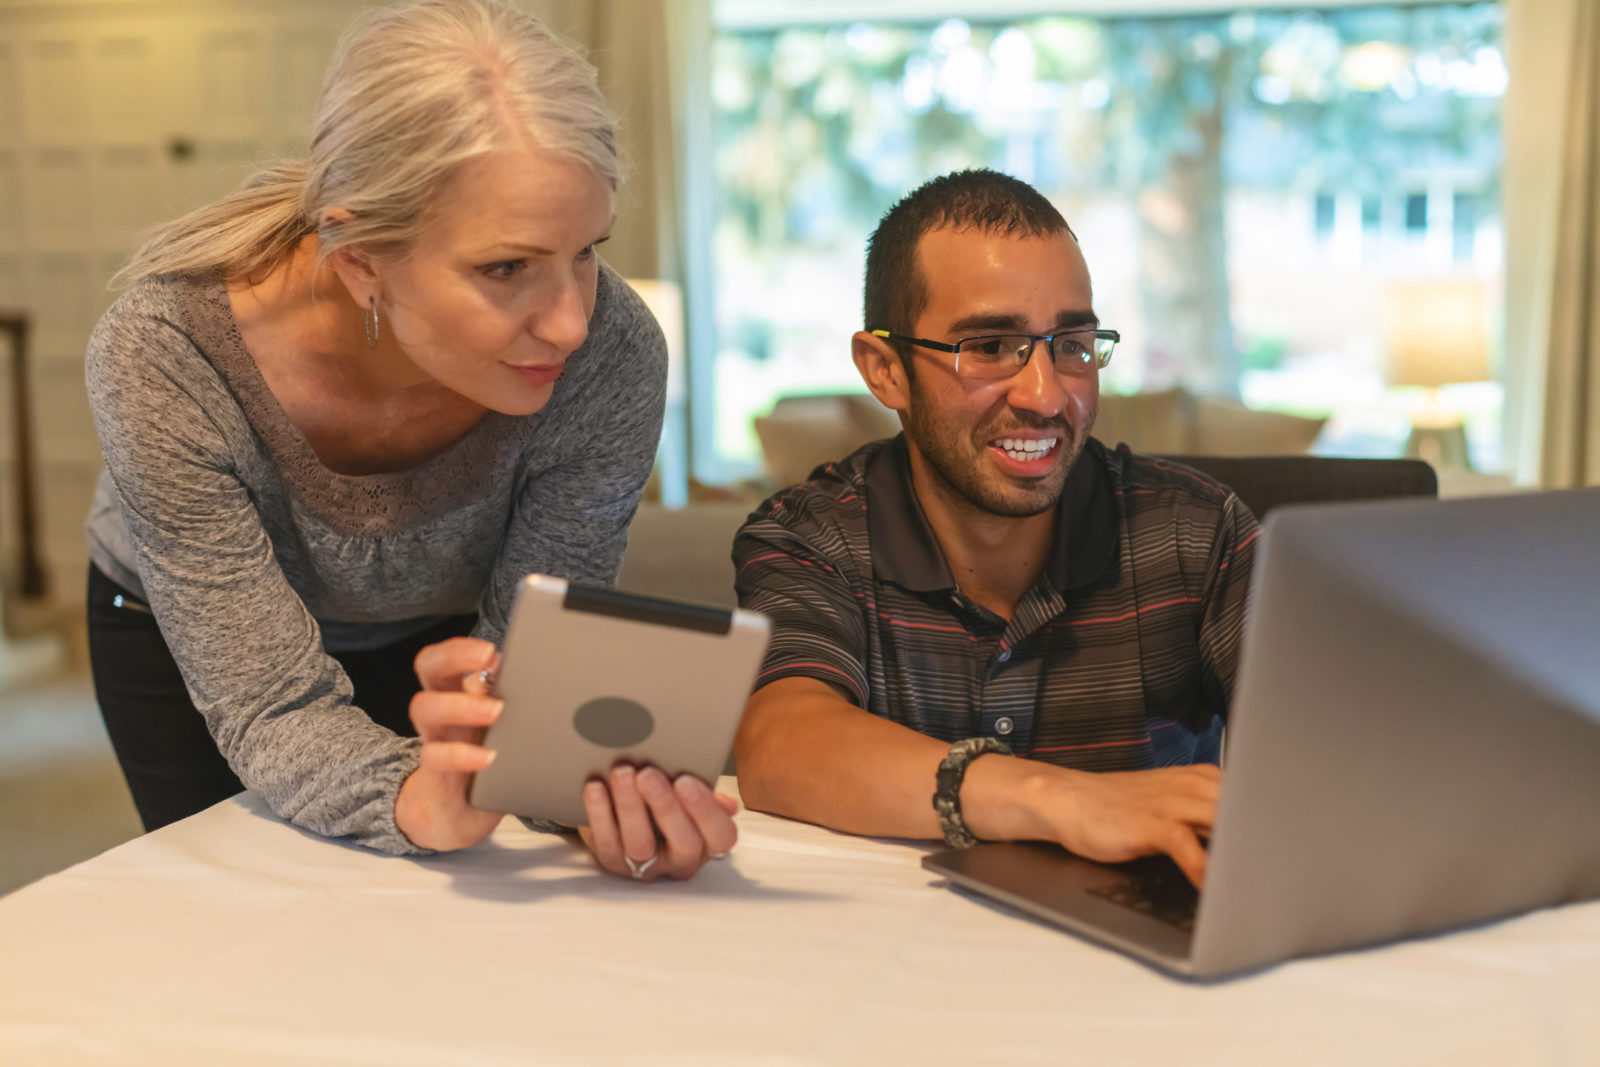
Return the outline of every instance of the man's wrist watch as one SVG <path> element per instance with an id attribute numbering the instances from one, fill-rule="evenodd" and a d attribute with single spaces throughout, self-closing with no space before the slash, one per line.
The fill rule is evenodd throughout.
<path id="1" fill-rule="evenodd" d="M 973 847 L 978 841 L 967 827 L 961 809 L 960 790 L 967 768 L 972 761 L 982 755 L 992 753 L 1011 755 L 1011 749 L 995 738 L 980 737 L 960 740 L 954 743 L 936 773 L 936 786 L 932 802 L 939 819 L 945 842 L 952 847 L 964 850 Z"/>

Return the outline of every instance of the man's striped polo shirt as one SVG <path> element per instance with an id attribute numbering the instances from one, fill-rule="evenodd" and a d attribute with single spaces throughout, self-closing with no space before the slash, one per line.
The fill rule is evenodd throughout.
<path id="1" fill-rule="evenodd" d="M 1220 729 L 1235 678 L 1257 522 L 1232 492 L 1189 468 L 1088 442 L 1066 481 L 1058 506 L 1056 540 L 1043 572 L 1008 621 L 969 599 L 958 587 L 914 493 L 904 438 L 872 443 L 769 499 L 743 526 L 733 548 L 740 604 L 772 618 L 774 636 L 756 687 L 790 676 L 820 678 L 861 708 L 942 740 L 995 736 L 1020 754 L 1086 770 L 1129 770 L 1218 760 Z"/>

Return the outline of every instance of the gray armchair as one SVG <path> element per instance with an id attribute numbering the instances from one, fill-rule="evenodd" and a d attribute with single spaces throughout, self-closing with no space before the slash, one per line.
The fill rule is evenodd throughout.
<path id="1" fill-rule="evenodd" d="M 742 502 L 696 503 L 681 509 L 669 509 L 657 504 L 642 504 L 630 528 L 628 545 L 616 587 L 622 591 L 725 607 L 735 606 L 731 552 L 735 534 L 753 509 Z"/>

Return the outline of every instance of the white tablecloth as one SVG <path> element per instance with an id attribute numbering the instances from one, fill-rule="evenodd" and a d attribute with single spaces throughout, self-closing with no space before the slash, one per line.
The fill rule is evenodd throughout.
<path id="1" fill-rule="evenodd" d="M 1263 974 L 1211 987 L 1182 983 L 1011 912 L 951 891 L 919 868 L 920 846 L 848 837 L 758 814 L 742 813 L 735 856 L 686 884 L 638 885 L 599 874 L 575 845 L 506 822 L 486 844 L 463 853 L 416 860 L 383 857 L 296 831 L 246 794 L 0 900 L 0 1064 L 308 1064 L 773 1064 L 986 1063 L 1275 1064 L 1600 1065 L 1600 903 L 1566 908 L 1439 938 L 1282 966 Z"/>

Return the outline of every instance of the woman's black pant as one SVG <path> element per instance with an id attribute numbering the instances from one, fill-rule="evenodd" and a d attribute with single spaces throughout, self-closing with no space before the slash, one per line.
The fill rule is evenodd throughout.
<path id="1" fill-rule="evenodd" d="M 88 582 L 88 623 L 91 666 L 98 703 L 115 752 L 147 832 L 201 811 L 245 788 L 226 763 L 189 696 L 180 672 L 146 603 L 91 564 Z M 409 702 L 419 688 L 413 668 L 414 656 L 426 645 L 471 632 L 476 616 L 451 617 L 408 639 L 375 650 L 333 653 L 354 684 L 354 703 L 379 724 L 407 737 L 416 735 L 409 718 Z"/>

